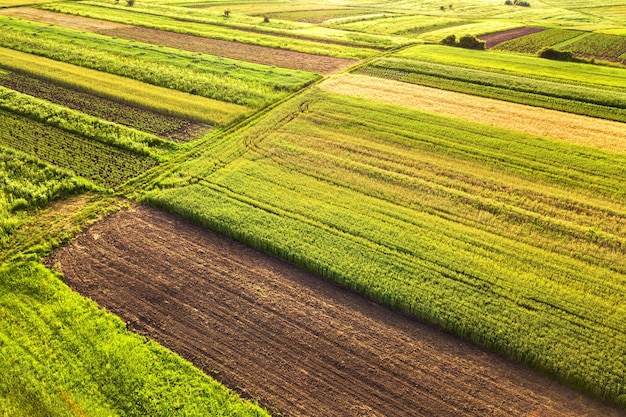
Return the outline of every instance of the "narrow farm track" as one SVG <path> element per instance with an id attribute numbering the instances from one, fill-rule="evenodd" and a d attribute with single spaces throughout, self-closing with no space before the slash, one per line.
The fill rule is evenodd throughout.
<path id="1" fill-rule="evenodd" d="M 243 395 L 255 398 L 272 412 L 290 416 L 569 416 L 625 416 L 623 412 L 594 401 L 524 367 L 375 304 L 277 259 L 165 213 L 150 208 L 135 207 L 106 218 L 48 259 L 49 264 L 62 271 L 70 286 L 128 322 L 130 328 L 165 345 Z"/>

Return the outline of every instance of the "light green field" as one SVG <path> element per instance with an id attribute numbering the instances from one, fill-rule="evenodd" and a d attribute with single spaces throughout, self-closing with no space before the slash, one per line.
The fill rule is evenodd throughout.
<path id="1" fill-rule="evenodd" d="M 139 6 L 133 7 L 131 12 L 127 8 L 109 3 L 86 2 L 82 3 L 57 3 L 41 6 L 48 10 L 96 18 L 118 22 L 217 39 L 225 40 L 328 56 L 351 59 L 369 58 L 377 53 L 373 48 L 389 48 L 401 43 L 391 37 L 345 32 L 297 22 L 282 21 L 263 25 L 263 18 L 251 18 L 240 15 L 241 22 L 226 20 L 223 15 L 213 12 L 201 14 L 202 10 L 194 10 L 193 14 L 186 10 L 164 6 L 147 7 L 143 9 Z"/>
<path id="2" fill-rule="evenodd" d="M 421 34 L 415 39 L 428 43 L 438 43 L 449 35 L 454 35 L 458 38 L 467 34 L 477 36 L 504 31 L 518 28 L 523 26 L 522 24 L 511 21 L 485 21 L 483 22 L 471 23 L 438 29 Z"/>
<path id="3" fill-rule="evenodd" d="M 495 72 L 502 72 L 557 79 L 566 82 L 578 82 L 622 88 L 626 87 L 626 71 L 621 68 L 587 65 L 589 64 L 551 61 L 536 57 L 522 56 L 492 51 L 474 51 L 455 48 L 452 55 L 450 47 L 435 45 L 421 45 L 409 48 L 397 53 L 396 56 L 454 65 L 461 65 L 491 70 Z"/>
<path id="4" fill-rule="evenodd" d="M 10 70 L 30 75 L 35 77 L 52 81 L 108 98 L 114 99 L 165 114 L 172 115 L 210 124 L 225 125 L 241 117 L 250 111 L 247 107 L 205 98 L 143 83 L 118 76 L 78 67 L 4 48 L 0 48 L 0 66 Z"/>
<path id="5" fill-rule="evenodd" d="M 411 101 L 384 104 L 381 95 L 397 92 L 385 86 L 364 97 L 315 86 L 321 75 L 246 63 L 0 16 L 0 74 L 18 73 L 165 115 L 193 121 L 220 127 L 192 143 L 180 145 L 0 87 L 0 416 L 268 416 L 267 412 L 241 399 L 170 351 L 128 331 L 123 322 L 73 292 L 40 262 L 43 257 L 104 215 L 125 207 L 119 196 L 160 207 L 284 259 L 390 307 L 518 361 L 586 393 L 626 409 L 626 193 L 626 160 L 620 127 L 626 120 L 626 67 L 552 61 L 521 53 L 468 50 L 437 45 L 446 35 L 482 35 L 531 25 L 550 28 L 533 38 L 516 40 L 518 52 L 535 53 L 535 44 L 548 42 L 590 50 L 609 43 L 601 33 L 626 34 L 624 1 L 528 0 L 532 7 L 505 6 L 503 0 L 416 1 L 408 0 L 265 1 L 243 0 L 137 0 L 133 7 L 110 0 L 42 2 L 41 9 L 138 26 L 214 39 L 363 61 L 347 71 L 365 74 L 356 88 L 370 89 L 379 77 L 403 81 L 395 84 Z M 586 116 L 580 139 L 532 136 L 512 121 L 511 103 L 496 102 L 480 109 L 485 120 L 498 111 L 507 121 L 496 125 L 478 118 L 462 118 L 459 112 L 426 113 L 424 92 L 407 83 L 429 86 L 439 104 L 445 89 L 470 94 L 454 102 L 476 112 L 477 96 L 535 106 L 571 125 L 571 112 Z M 599 130 L 598 117 L 612 120 L 610 145 Z M 0 8 L 27 4 L 18 0 L 0 0 Z M 570 29 L 587 30 L 586 38 L 570 37 Z M 537 125 L 550 123 L 539 115 Z"/>
<path id="6" fill-rule="evenodd" d="M 24 6 L 28 6 L 47 3 L 52 2 L 49 0 L 0 0 L 0 8 L 15 7 Z"/>
<path id="7" fill-rule="evenodd" d="M 537 367 L 603 397 L 615 400 L 624 393 L 625 364 L 614 360 L 626 348 L 625 305 L 626 241 L 626 187 L 626 155 L 519 134 L 514 132 L 385 105 L 316 92 L 290 103 L 247 130 L 213 144 L 201 157 L 177 167 L 144 196 L 145 200 L 289 260 L 361 293 Z"/>

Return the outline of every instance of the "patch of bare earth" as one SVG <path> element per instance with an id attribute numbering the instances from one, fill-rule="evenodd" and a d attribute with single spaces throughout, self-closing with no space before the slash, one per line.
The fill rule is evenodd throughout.
<path id="1" fill-rule="evenodd" d="M 0 10 L 0 14 L 13 17 L 70 28 L 74 29 L 94 32 L 96 31 L 112 29 L 128 26 L 128 25 L 121 24 L 103 20 L 89 18 L 70 15 L 25 7 L 14 7 Z"/>
<path id="2" fill-rule="evenodd" d="M 342 417 L 371 416 L 514 416 L 557 417 L 594 416 L 611 417 L 624 416 L 623 412 L 588 398 L 522 366 L 373 303 L 280 260 L 153 208 L 138 207 L 115 214 L 95 225 L 69 245 L 52 256 L 47 262 L 63 272 L 70 286 L 128 322 L 131 329 L 154 339 L 178 353 L 244 396 L 254 398 L 271 411 L 288 416 Z"/>
<path id="3" fill-rule="evenodd" d="M 52 24 L 70 28 L 94 32 L 105 35 L 170 47 L 183 50 L 208 54 L 238 60 L 290 69 L 308 71 L 325 75 L 331 74 L 354 65 L 357 61 L 353 60 L 317 55 L 253 45 L 230 41 L 218 40 L 148 28 L 115 23 L 101 20 L 70 15 L 35 9 L 22 7 L 2 10 L 0 13 L 33 21 Z"/>
<path id="4" fill-rule="evenodd" d="M 545 30 L 545 28 L 533 27 L 524 27 L 522 28 L 514 29 L 491 34 L 480 36 L 479 39 L 486 42 L 486 48 L 489 49 L 494 47 L 501 43 L 524 36 L 543 31 Z"/>
<path id="5" fill-rule="evenodd" d="M 357 61 L 351 60 L 310 54 L 236 42 L 205 38 L 196 36 L 140 27 L 128 27 L 102 31 L 98 32 L 102 34 L 190 51 L 203 53 L 260 64 L 290 69 L 301 70 L 327 75 L 354 65 Z"/>
<path id="6" fill-rule="evenodd" d="M 396 81 L 361 75 L 347 74 L 330 78 L 319 85 L 322 90 L 354 97 L 378 101 L 382 103 L 391 104 L 444 115 L 469 121 L 587 146 L 622 152 L 626 152 L 626 130 L 623 123 L 611 121 L 486 98 Z"/>

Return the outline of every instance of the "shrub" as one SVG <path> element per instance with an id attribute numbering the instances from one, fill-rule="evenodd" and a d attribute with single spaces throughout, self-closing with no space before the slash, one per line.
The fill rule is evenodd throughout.
<path id="1" fill-rule="evenodd" d="M 127 6 L 131 7 L 135 4 L 135 0 L 126 0 Z"/>
<path id="2" fill-rule="evenodd" d="M 504 4 L 510 6 L 514 5 L 512 4 L 514 3 L 510 0 L 506 0 Z"/>
<path id="3" fill-rule="evenodd" d="M 459 40 L 458 46 L 462 48 L 468 49 L 485 50 L 485 42 L 478 39 L 473 35 L 463 35 Z"/>
<path id="4" fill-rule="evenodd" d="M 561 61 L 574 61 L 574 56 L 573 52 L 568 50 L 566 51 L 560 51 L 550 47 L 544 47 L 538 52 L 538 56 L 542 58 Z"/>
<path id="5" fill-rule="evenodd" d="M 443 45 L 454 46 L 456 46 L 456 36 L 453 34 L 451 34 L 442 39 L 440 43 Z"/>

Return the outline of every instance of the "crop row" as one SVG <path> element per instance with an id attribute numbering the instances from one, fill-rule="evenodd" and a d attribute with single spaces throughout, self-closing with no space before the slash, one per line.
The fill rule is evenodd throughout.
<path id="1" fill-rule="evenodd" d="M 66 87 L 142 108 L 162 114 L 210 124 L 225 125 L 239 119 L 249 112 L 249 108 L 242 106 L 197 96 L 161 87 L 151 85 L 119 76 L 88 69 L 0 47 L 0 66 L 11 71 L 53 82 Z"/>
<path id="2" fill-rule="evenodd" d="M 351 46 L 345 44 L 333 42 L 332 35 L 347 38 L 346 43 L 360 43 L 363 38 L 369 39 L 374 36 L 340 31 L 328 35 L 323 33 L 316 35 L 319 31 L 307 29 L 286 31 L 279 29 L 275 30 L 262 25 L 262 19 L 256 18 L 256 24 L 252 25 L 248 24 L 236 27 L 229 23 L 230 27 L 217 23 L 215 15 L 207 17 L 206 19 L 181 15 L 181 8 L 162 9 L 167 6 L 156 7 L 154 4 L 143 8 L 137 6 L 130 10 L 122 6 L 116 6 L 110 3 L 86 2 L 80 3 L 66 2 L 41 6 L 46 10 L 95 18 L 180 33 L 184 33 L 208 38 L 224 40 L 320 55 L 351 59 L 361 59 L 376 55 L 378 51 L 370 48 Z M 186 9 L 188 13 L 195 9 Z M 323 29 L 328 32 L 332 29 Z M 223 16 L 219 18 L 224 20 Z M 286 22 L 291 24 L 295 22 Z"/>
<path id="3" fill-rule="evenodd" d="M 432 87 L 523 104 L 612 120 L 626 122 L 626 93 L 597 88 L 592 86 L 576 86 L 555 81 L 539 80 L 516 75 L 504 74 L 477 69 L 472 69 L 440 64 L 393 58 L 384 58 L 373 62 L 368 66 L 360 68 L 357 73 Z"/>
<path id="4" fill-rule="evenodd" d="M 593 57 L 599 59 L 613 61 L 623 61 L 626 65 L 626 60 L 620 57 L 626 53 L 626 37 L 617 35 L 602 34 L 598 33 L 594 33 L 589 36 L 583 38 L 569 45 L 565 48 L 577 54 L 587 57 Z"/>
<path id="5" fill-rule="evenodd" d="M 189 121 L 156 113 L 79 91 L 72 90 L 61 86 L 16 73 L 0 73 L 0 85 L 7 88 L 79 111 L 92 116 L 122 125 L 164 138 L 168 138 L 176 132 L 191 125 Z"/>
<path id="6" fill-rule="evenodd" d="M 437 45 L 420 45 L 400 51 L 393 56 L 469 68 L 478 68 L 494 72 L 509 73 L 539 79 L 558 80 L 559 82 L 577 85 L 595 85 L 626 92 L 626 72 L 621 68 L 549 60 L 525 55 L 513 54 L 495 51 L 477 51 L 457 48 L 452 54 L 449 47 Z"/>
<path id="7" fill-rule="evenodd" d="M 531 34 L 500 43 L 493 49 L 500 50 L 534 54 L 544 47 L 550 47 L 578 36 L 583 32 L 574 30 L 560 29 L 549 29 L 547 30 Z"/>
<path id="8" fill-rule="evenodd" d="M 80 112 L 2 87 L 0 87 L 0 108 L 81 136 L 107 144 L 138 154 L 158 159 L 164 156 L 166 152 L 176 149 L 176 145 L 149 134 L 91 116 Z"/>
<path id="9" fill-rule="evenodd" d="M 258 108 L 262 107 L 283 97 L 289 92 L 299 88 L 316 79 L 313 74 L 296 71 L 279 70 L 268 67 L 175 50 L 170 48 L 159 48 L 145 44 L 62 28 L 50 28 L 46 25 L 11 20 L 10 25 L 0 26 L 0 46 L 38 55 L 80 66 L 126 77 L 151 84 L 222 101 Z"/>
<path id="10" fill-rule="evenodd" d="M 0 144 L 37 157 L 52 164 L 72 171 L 77 175 L 87 178 L 102 186 L 114 187 L 156 165 L 157 161 L 149 157 L 129 153 L 108 145 L 92 141 L 74 134 L 40 123 L 19 115 L 0 110 Z"/>
<path id="11" fill-rule="evenodd" d="M 204 157 L 179 166 L 172 177 L 161 180 L 156 185 L 177 185 L 148 192 L 144 199 L 289 260 L 359 292 L 546 371 L 601 397 L 624 402 L 626 365 L 615 360 L 626 347 L 624 280 L 626 272 L 626 187 L 626 156 L 365 101 L 313 92 L 245 132 L 214 144 Z"/>

